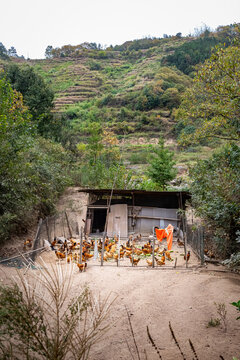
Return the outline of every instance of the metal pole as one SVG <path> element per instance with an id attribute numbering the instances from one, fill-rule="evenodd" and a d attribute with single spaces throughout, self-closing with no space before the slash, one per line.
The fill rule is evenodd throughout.
<path id="1" fill-rule="evenodd" d="M 104 232 L 104 235 L 102 241 L 101 257 L 101 266 L 103 266 L 103 260 L 104 254 L 105 240 L 106 235 L 105 234 L 107 233 Z"/>
<path id="2" fill-rule="evenodd" d="M 120 232 L 119 230 L 118 239 L 118 257 L 117 266 L 121 265 L 120 264 Z"/>
<path id="3" fill-rule="evenodd" d="M 155 258 L 154 257 L 155 243 L 155 237 L 153 233 L 153 238 L 152 253 L 152 268 L 156 267 L 155 266 L 155 262 L 154 264 Z"/>

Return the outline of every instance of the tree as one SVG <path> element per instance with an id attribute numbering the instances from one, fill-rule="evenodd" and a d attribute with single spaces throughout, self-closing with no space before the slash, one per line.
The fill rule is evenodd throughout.
<path id="1" fill-rule="evenodd" d="M 48 45 L 45 51 L 45 56 L 48 60 L 49 59 L 53 57 L 52 53 L 53 47 L 50 45 Z"/>
<path id="2" fill-rule="evenodd" d="M 58 195 L 64 188 L 68 182 L 68 170 L 69 158 L 62 146 L 58 144 L 53 144 L 49 141 L 38 137 L 34 125 L 31 120 L 31 116 L 26 106 L 23 104 L 22 95 L 14 90 L 12 88 L 5 78 L 0 78 L 0 242 L 5 241 L 15 232 L 19 233 L 24 230 L 29 226 L 29 222 L 33 220 L 33 214 L 41 216 L 46 216 L 52 211 Z"/>
<path id="3" fill-rule="evenodd" d="M 181 38 L 182 37 L 182 33 L 180 32 L 179 31 L 176 35 L 177 38 Z"/>
<path id="4" fill-rule="evenodd" d="M 25 105 L 27 105 L 32 115 L 32 119 L 37 125 L 38 130 L 41 135 L 48 135 L 44 132 L 47 126 L 49 129 L 49 123 L 53 120 L 50 112 L 53 106 L 53 102 L 54 94 L 50 88 L 45 82 L 41 76 L 36 73 L 32 67 L 28 66 L 20 67 L 15 64 L 10 64 L 5 67 L 6 77 L 14 89 L 15 89 L 23 95 L 23 100 Z"/>
<path id="5" fill-rule="evenodd" d="M 150 165 L 148 169 L 148 174 L 151 179 L 155 182 L 160 190 L 166 190 L 168 183 L 176 177 L 177 171 L 174 167 L 175 163 L 173 160 L 174 153 L 166 148 L 165 148 L 164 144 L 164 140 L 160 137 L 159 142 L 157 147 L 152 147 L 153 154 L 151 162 L 150 160 Z"/>
<path id="6" fill-rule="evenodd" d="M 18 57 L 16 49 L 12 46 L 8 51 L 8 55 L 11 57 L 14 57 L 18 58 Z"/>
<path id="7" fill-rule="evenodd" d="M 126 188 L 129 186 L 131 178 L 131 174 L 121 162 L 120 153 L 117 140 L 113 133 L 107 130 L 103 131 L 102 127 L 97 123 L 93 123 L 89 128 L 90 135 L 87 144 L 81 143 L 77 144 L 78 153 L 80 158 L 80 170 L 77 176 L 77 184 L 85 186 L 91 186 L 99 188 L 106 188 L 114 186 L 116 188 Z"/>
<path id="8" fill-rule="evenodd" d="M 198 215 L 202 217 L 212 228 L 215 235 L 217 245 L 220 247 L 224 244 L 225 255 L 231 254 L 235 250 L 237 245 L 236 241 L 238 232 L 240 229 L 240 147 L 235 144 L 227 144 L 219 151 L 214 153 L 209 159 L 205 160 L 199 161 L 195 167 L 191 169 L 190 174 L 192 182 L 190 188 L 192 195 L 192 201 Z"/>
<path id="9" fill-rule="evenodd" d="M 240 137 L 240 90 L 239 86 L 240 78 L 240 43 L 239 41 L 226 48 L 222 47 L 218 47 L 216 51 L 199 69 L 197 74 L 194 79 L 193 86 L 187 90 L 184 96 L 180 107 L 177 113 L 177 119 L 181 121 L 184 120 L 185 125 L 193 125 L 196 129 L 194 134 L 186 135 L 183 130 L 181 141 L 183 145 L 206 138 L 219 138 L 227 140 L 234 140 L 238 141 Z"/>
<path id="10" fill-rule="evenodd" d="M 0 42 L 0 58 L 5 60 L 9 58 L 7 54 L 7 50 L 4 45 Z"/>

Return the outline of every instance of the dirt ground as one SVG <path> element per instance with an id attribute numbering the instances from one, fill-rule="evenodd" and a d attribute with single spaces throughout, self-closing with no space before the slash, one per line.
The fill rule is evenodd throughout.
<path id="1" fill-rule="evenodd" d="M 114 261 L 101 267 L 99 260 L 89 262 L 86 272 L 80 273 L 76 265 L 74 270 L 73 287 L 70 297 L 76 296 L 84 284 L 88 285 L 95 295 L 101 294 L 102 299 L 110 294 L 116 298 L 109 312 L 108 321 L 112 327 L 92 349 L 90 360 L 125 360 L 138 358 L 131 333 L 125 306 L 131 315 L 131 322 L 141 359 L 155 360 L 160 358 L 151 344 L 147 335 L 147 325 L 155 343 L 160 349 L 162 360 L 168 360 L 183 359 L 173 340 L 169 327 L 170 322 L 178 341 L 187 360 L 192 360 L 194 356 L 188 343 L 190 338 L 194 346 L 199 360 L 214 360 L 220 359 L 220 355 L 226 360 L 232 360 L 233 356 L 240 358 L 240 320 L 236 320 L 238 314 L 236 309 L 229 303 L 240 300 L 240 275 L 225 271 L 227 270 L 220 266 L 209 265 L 205 267 L 199 267 L 198 259 L 191 253 L 188 270 L 184 267 L 183 250 L 174 243 L 172 257 L 178 257 L 177 268 L 173 268 L 174 262 L 166 262 L 166 267 L 153 269 L 147 267 L 146 260 L 141 260 L 138 267 L 130 267 L 129 259 L 123 260 L 118 268 Z M 224 303 L 227 311 L 227 330 L 225 333 L 222 326 L 214 327 L 207 327 L 208 322 L 219 317 L 214 303 Z M 15 276 L 15 268 L 0 265 L 0 275 L 3 282 L 8 281 L 7 277 Z M 41 254 L 47 264 L 56 264 L 56 257 L 52 250 Z M 61 262 L 61 266 L 65 267 L 69 266 L 65 260 Z M 127 342 L 133 355 L 128 350 Z M 28 270 L 33 272 L 37 270 Z"/>
<path id="2" fill-rule="evenodd" d="M 169 320 L 187 360 L 193 357 L 188 340 L 190 338 L 196 350 L 199 359 L 219 359 L 220 355 L 229 360 L 234 356 L 240 357 L 240 320 L 236 321 L 237 314 L 236 309 L 229 303 L 240 300 L 240 275 L 213 271 L 207 268 L 201 269 L 170 269 L 139 267 L 133 268 L 129 267 L 101 266 L 90 262 L 85 273 L 80 273 L 76 267 L 72 293 L 76 294 L 82 284 L 87 283 L 94 293 L 99 293 L 104 297 L 110 293 L 117 297 L 109 313 L 109 321 L 112 326 L 110 330 L 95 347 L 90 359 L 99 360 L 126 359 L 132 359 L 126 343 L 127 340 L 134 355 L 134 359 L 137 359 L 136 352 L 131 334 L 125 306 L 129 311 L 133 328 L 141 358 L 145 359 L 145 349 L 147 353 L 147 358 L 153 360 L 159 358 L 148 339 L 146 326 L 148 326 L 153 339 L 161 349 L 161 357 L 166 360 L 180 359 L 181 356 L 172 338 L 169 328 Z M 221 326 L 213 328 L 206 327 L 210 319 L 219 317 L 214 303 L 225 303 L 227 311 L 227 329 L 226 333 Z M 52 253 L 44 254 L 46 261 L 52 262 Z M 190 262 L 189 266 L 194 266 L 195 259 Z"/>
<path id="3" fill-rule="evenodd" d="M 219 271 L 219 267 L 203 268 L 197 268 L 195 259 L 191 257 L 188 271 L 182 267 L 174 269 L 172 267 L 151 269 L 146 266 L 138 267 L 131 267 L 107 265 L 101 267 L 98 261 L 89 261 L 86 273 L 80 273 L 75 265 L 72 291 L 70 297 L 77 295 L 84 284 L 88 285 L 95 295 L 101 294 L 102 299 L 110 294 L 116 298 L 108 314 L 108 318 L 111 328 L 93 348 L 89 359 L 94 360 L 132 359 L 127 343 L 132 351 L 134 359 L 137 359 L 136 351 L 131 333 L 125 306 L 131 315 L 131 321 L 141 359 L 146 359 L 145 351 L 149 360 L 159 359 L 158 355 L 151 345 L 147 335 L 147 325 L 153 339 L 160 349 L 162 359 L 166 360 L 181 359 L 181 356 L 172 338 L 169 328 L 169 321 L 187 360 L 193 358 L 189 343 L 190 338 L 196 350 L 199 360 L 212 359 L 219 359 L 221 354 L 225 360 L 232 360 L 233 356 L 240 358 L 240 320 L 236 321 L 237 311 L 230 303 L 239 300 L 240 294 L 240 277 L 236 274 Z M 207 328 L 208 320 L 218 318 L 215 303 L 225 303 L 227 311 L 227 332 L 223 330 L 222 326 Z M 57 260 L 53 251 L 41 253 L 43 258 L 48 264 L 55 264 Z M 5 276 L 14 276 L 15 269 L 0 266 L 2 281 L 6 281 Z M 61 261 L 61 266 L 65 267 L 69 266 L 65 261 Z"/>

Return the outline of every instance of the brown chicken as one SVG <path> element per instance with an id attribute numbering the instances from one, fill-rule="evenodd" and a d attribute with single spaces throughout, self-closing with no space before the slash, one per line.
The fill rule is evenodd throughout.
<path id="1" fill-rule="evenodd" d="M 158 253 L 159 249 L 159 246 L 154 249 L 154 253 Z"/>
<path id="2" fill-rule="evenodd" d="M 162 260 L 160 260 L 156 258 L 155 259 L 155 260 L 158 266 L 159 265 L 160 266 L 165 265 L 165 256 L 163 260 L 163 255 L 161 259 Z"/>
<path id="3" fill-rule="evenodd" d="M 184 245 L 184 243 L 178 239 L 177 238 L 177 243 L 179 247 L 183 247 Z"/>
<path id="4" fill-rule="evenodd" d="M 27 239 L 24 243 L 24 248 L 26 248 L 26 246 L 31 247 L 32 247 L 33 240 L 31 239 Z"/>
<path id="5" fill-rule="evenodd" d="M 142 251 L 145 255 L 147 254 L 151 254 L 152 252 L 152 248 L 151 247 L 149 248 L 144 248 L 143 246 Z"/>
<path id="6" fill-rule="evenodd" d="M 128 257 L 129 258 L 131 256 L 132 252 L 133 251 L 126 251 L 125 253 L 127 258 Z"/>
<path id="7" fill-rule="evenodd" d="M 146 259 L 146 261 L 148 265 L 148 266 L 152 266 L 152 260 Z"/>
<path id="8" fill-rule="evenodd" d="M 132 262 L 134 266 L 137 266 L 139 261 L 140 261 L 140 258 L 137 259 L 133 258 L 130 256 L 129 258 L 131 262 L 131 264 Z"/>
<path id="9" fill-rule="evenodd" d="M 125 251 L 120 251 L 120 258 L 123 258 L 125 253 Z"/>
<path id="10" fill-rule="evenodd" d="M 108 257 L 106 258 L 113 258 L 113 253 L 107 252 L 104 254 Z"/>
<path id="11" fill-rule="evenodd" d="M 117 254 L 113 254 L 113 257 L 117 262 L 118 258 L 118 254 L 116 253 Z"/>
<path id="12" fill-rule="evenodd" d="M 74 260 L 78 260 L 79 256 L 79 254 L 78 253 L 74 253 L 73 258 Z"/>
<path id="13" fill-rule="evenodd" d="M 81 264 L 79 263 L 77 263 L 77 265 L 79 269 L 80 272 L 86 271 L 85 270 L 87 267 L 87 263 L 86 262 Z"/>
<path id="14" fill-rule="evenodd" d="M 135 247 L 134 252 L 136 255 L 141 255 L 143 251 L 137 248 L 136 249 Z"/>
<path id="15" fill-rule="evenodd" d="M 84 258 L 88 260 L 89 259 L 93 257 L 93 254 L 90 254 L 86 252 L 83 253 Z"/>
<path id="16" fill-rule="evenodd" d="M 188 251 L 187 256 L 187 263 L 189 261 L 190 257 L 190 251 Z M 186 260 L 186 256 L 184 254 L 184 260 Z"/>
<path id="17" fill-rule="evenodd" d="M 70 253 L 67 257 L 67 261 L 69 264 L 72 260 L 72 254 Z"/>
<path id="18" fill-rule="evenodd" d="M 131 253 L 132 249 L 131 247 L 126 247 L 128 246 L 125 247 L 126 251 L 130 251 Z"/>
<path id="19" fill-rule="evenodd" d="M 108 260 L 108 258 L 104 253 L 103 260 L 107 262 Z"/>
<path id="20" fill-rule="evenodd" d="M 51 243 L 52 246 L 54 247 L 57 243 L 56 238 L 54 238 L 54 239 Z"/>
<path id="21" fill-rule="evenodd" d="M 111 253 L 115 253 L 117 246 L 118 245 L 112 245 L 110 252 Z"/>
<path id="22" fill-rule="evenodd" d="M 56 250 L 55 253 L 58 259 L 63 259 L 67 256 L 65 254 L 61 252 Z"/>
<path id="23" fill-rule="evenodd" d="M 151 248 L 152 247 L 150 239 L 145 245 L 144 243 L 144 248 Z"/>
<path id="24" fill-rule="evenodd" d="M 172 257 L 171 259 L 170 251 L 165 251 L 165 255 L 168 260 L 173 261 Z"/>

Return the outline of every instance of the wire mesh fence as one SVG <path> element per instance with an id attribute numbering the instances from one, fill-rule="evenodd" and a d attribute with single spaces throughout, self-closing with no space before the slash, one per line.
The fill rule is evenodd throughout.
<path id="1" fill-rule="evenodd" d="M 187 242 L 191 247 L 198 258 L 200 259 L 202 265 L 204 262 L 204 232 L 205 234 L 204 228 L 203 226 L 189 225 L 188 224 L 186 228 L 187 236 Z"/>
<path id="2" fill-rule="evenodd" d="M 11 266 L 20 267 L 24 266 L 29 263 L 33 264 L 39 254 L 52 244 L 54 239 L 62 239 L 62 244 L 65 239 L 69 239 L 74 238 L 77 244 L 75 251 L 78 255 L 80 250 L 80 230 L 78 220 L 77 218 L 65 212 L 61 212 L 44 219 L 40 219 L 38 225 L 32 244 L 32 248 L 28 247 L 24 249 L 17 255 L 7 259 L 0 259 L 0 263 Z M 156 259 L 158 254 L 154 251 L 150 251 L 149 254 L 144 256 L 142 249 L 145 243 L 149 242 L 149 237 L 141 237 L 141 240 L 137 241 L 134 246 L 134 252 L 129 250 L 125 252 L 124 257 L 115 259 L 117 255 L 115 254 L 103 261 L 103 255 L 106 254 L 99 249 L 103 239 L 100 235 L 98 237 L 88 238 L 88 241 L 93 242 L 93 244 L 97 243 L 96 249 L 97 255 L 94 255 L 94 248 L 90 251 L 93 257 L 91 263 L 94 265 L 128 266 L 136 267 L 135 261 L 139 260 L 138 267 L 142 266 L 151 268 L 154 267 L 158 267 Z M 186 229 L 187 241 L 203 265 L 204 259 L 204 228 L 202 227 L 191 226 L 187 225 Z M 176 264 L 181 267 L 185 266 L 185 262 L 183 260 L 183 256 L 178 256 L 179 250 L 175 239 L 174 251 L 172 252 L 173 262 L 167 261 L 162 268 L 176 268 Z M 151 236 L 152 245 L 155 243 L 154 247 L 155 249 L 160 245 L 165 248 L 166 244 L 158 243 L 155 237 Z M 119 233 L 120 243 L 125 246 L 128 239 L 121 238 Z M 129 251 L 131 259 L 138 259 L 133 261 L 126 257 L 126 255 Z M 52 246 L 52 250 L 58 250 L 58 245 L 55 249 Z"/>
<path id="3" fill-rule="evenodd" d="M 13 266 L 19 268 L 31 264 L 33 264 L 37 257 L 41 252 L 45 250 L 46 246 L 46 240 L 51 244 L 55 237 L 59 237 L 68 238 L 76 235 L 77 229 L 77 221 L 74 219 L 69 219 L 66 212 L 62 212 L 46 218 L 39 220 L 36 232 L 34 238 L 32 238 L 29 244 L 22 246 L 24 248 L 16 250 L 19 253 L 10 257 L 4 258 L 0 258 L 0 264 L 8 266 Z"/>

